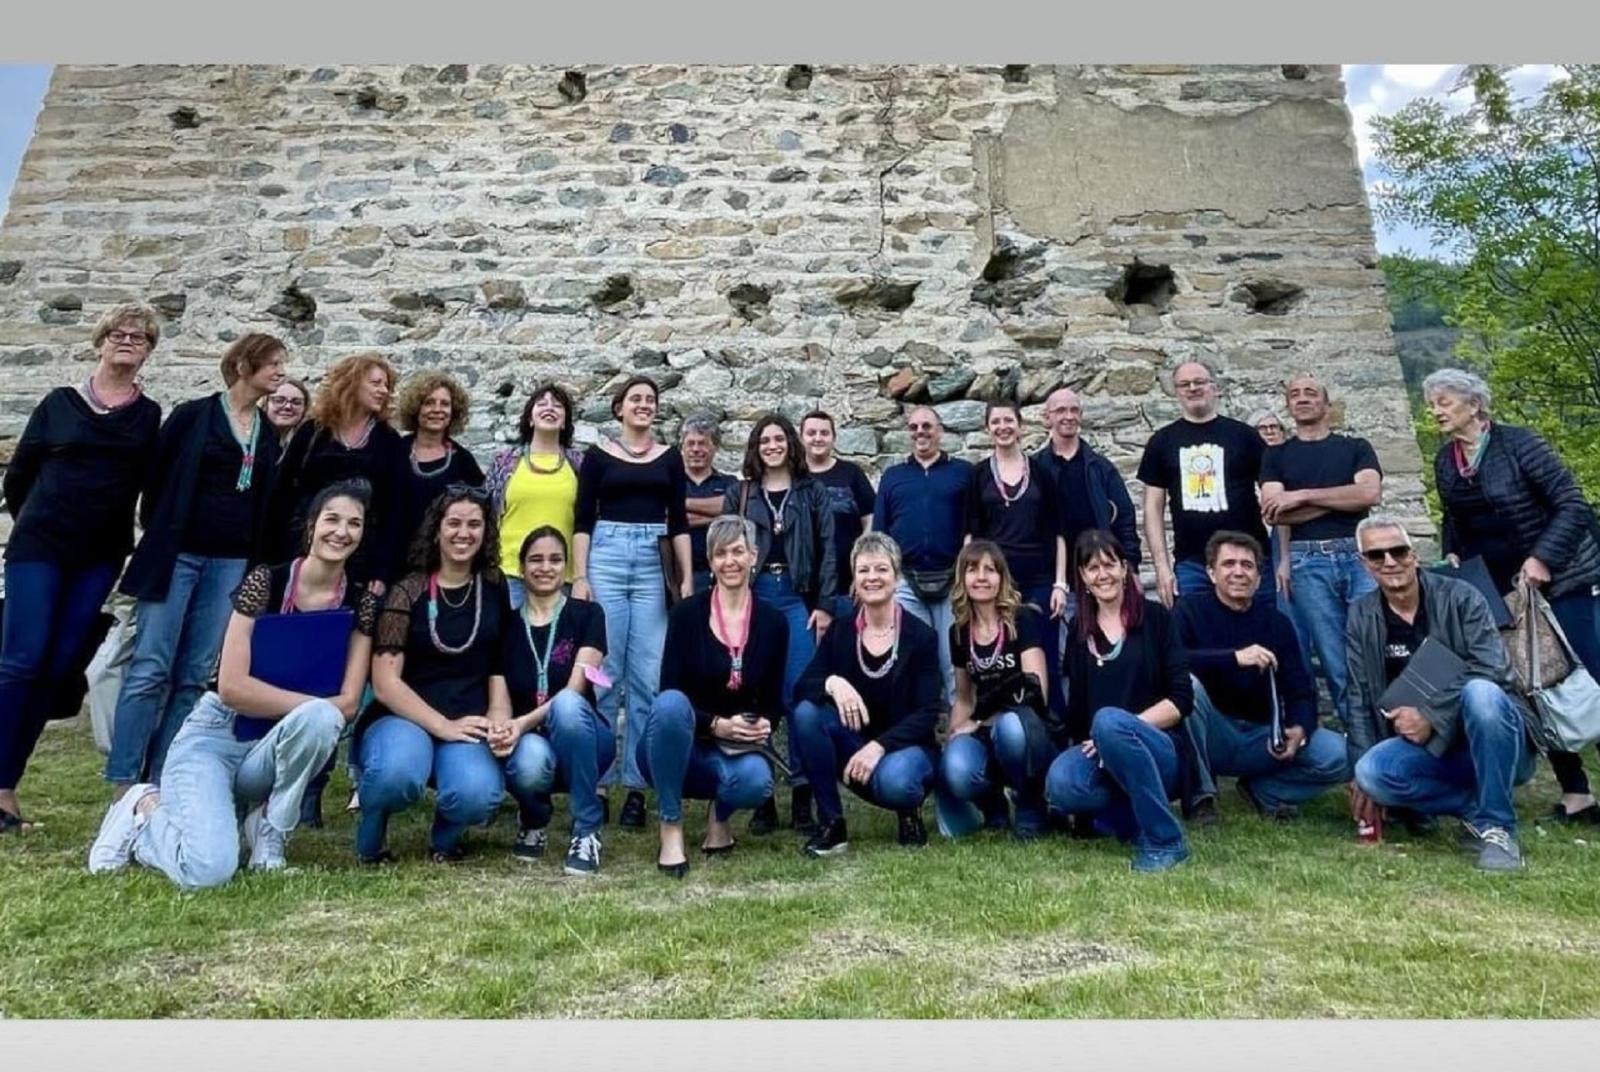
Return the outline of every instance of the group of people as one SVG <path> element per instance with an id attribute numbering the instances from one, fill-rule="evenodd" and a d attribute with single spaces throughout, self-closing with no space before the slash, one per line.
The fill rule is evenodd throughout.
<path id="1" fill-rule="evenodd" d="M 752 836 L 778 829 L 776 780 L 784 778 L 805 854 L 829 857 L 849 845 L 840 785 L 896 815 L 901 845 L 924 845 L 927 796 L 947 837 L 990 826 L 1033 839 L 1056 829 L 1131 842 L 1135 870 L 1164 871 L 1189 857 L 1183 822 L 1216 822 L 1216 778 L 1229 775 L 1260 814 L 1289 820 L 1303 801 L 1343 784 L 1360 830 L 1457 814 L 1480 868 L 1521 867 L 1511 790 L 1533 770 L 1531 722 L 1483 596 L 1466 582 L 1421 568 L 1404 524 L 1378 514 L 1383 475 L 1370 443 L 1332 431 L 1327 388 L 1305 372 L 1285 384 L 1293 438 L 1270 413 L 1248 425 L 1219 414 L 1215 373 L 1194 361 L 1172 372 L 1180 417 L 1151 435 L 1139 465 L 1144 525 L 1117 467 L 1082 438 L 1082 400 L 1067 386 L 1045 400 L 1046 443 L 1029 455 L 1017 402 L 987 404 L 991 454 L 974 464 L 945 452 L 938 410 L 913 404 L 904 411 L 911 452 L 877 482 L 835 452 L 833 416 L 765 414 L 751 428 L 737 475 L 715 470 L 722 430 L 709 414 L 684 419 L 676 446 L 656 439 L 659 387 L 646 375 L 628 376 L 610 399 L 618 433 L 577 451 L 574 398 L 557 383 L 536 384 L 521 409 L 517 439 L 482 466 L 458 441 L 471 399 L 454 377 L 427 369 L 402 382 L 382 355 L 355 354 L 328 368 L 314 396 L 285 376 L 286 344 L 256 332 L 234 340 L 221 357 L 221 390 L 162 413 L 138 384 L 161 330 L 148 307 L 115 306 L 93 330 L 97 362 L 83 383 L 53 389 L 34 410 L 3 480 L 12 517 L 0 666 L 0 829 L 28 826 L 15 793 L 44 721 L 43 697 L 83 662 L 93 620 L 115 584 L 137 601 L 135 647 L 122 684 L 105 772 L 113 798 L 88 858 L 91 872 L 116 871 L 135 859 L 190 889 L 224 883 L 239 867 L 241 831 L 251 868 L 281 869 L 292 830 L 321 822 L 322 792 L 346 736 L 361 862 L 388 861 L 387 822 L 435 789 L 430 856 L 453 862 L 510 791 L 518 809 L 517 858 L 544 857 L 555 792 L 570 797 L 565 871 L 596 872 L 615 794 L 622 829 L 647 826 L 647 789 L 655 790 L 662 872 L 688 871 L 682 800 L 710 800 L 702 854 L 734 850 L 733 814 L 748 808 Z M 1447 444 L 1435 461 L 1449 558 L 1482 557 L 1503 592 L 1522 582 L 1545 589 L 1582 662 L 1600 676 L 1600 550 L 1593 516 L 1570 472 L 1537 434 L 1490 420 L 1488 388 L 1471 372 L 1443 370 L 1424 387 Z M 1467 677 L 1432 706 L 1384 708 L 1379 698 L 1427 637 L 1465 661 Z M 1563 822 L 1600 822 L 1578 756 L 1553 752 Z M 271 640 L 289 615 L 328 664 L 314 686 L 300 652 Z M 1326 679 L 1339 732 L 1319 720 L 1313 663 Z M 1155 599 L 1138 582 L 1145 555 L 1155 574 Z"/>

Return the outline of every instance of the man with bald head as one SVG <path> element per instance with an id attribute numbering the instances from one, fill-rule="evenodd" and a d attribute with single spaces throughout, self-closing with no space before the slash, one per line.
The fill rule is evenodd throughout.
<path id="1" fill-rule="evenodd" d="M 1044 415 L 1050 438 L 1035 456 L 1053 476 L 1058 490 L 1058 513 L 1069 550 L 1074 544 L 1078 534 L 1085 529 L 1102 529 L 1113 532 L 1132 566 L 1137 568 L 1142 558 L 1134 506 L 1118 468 L 1081 438 L 1082 402 L 1073 388 L 1062 386 L 1046 398 Z M 1068 577 L 1075 576 L 1073 564 L 1069 564 Z"/>
<path id="2" fill-rule="evenodd" d="M 942 423 L 934 408 L 918 404 L 906 412 L 906 425 L 913 451 L 907 460 L 887 468 L 880 481 L 873 513 L 872 530 L 889 534 L 902 549 L 902 574 L 896 593 L 898 604 L 933 628 L 939 643 L 946 702 L 952 697 L 954 685 L 949 643 L 951 620 L 950 592 L 955 559 L 960 550 L 965 529 L 965 499 L 972 463 L 948 455 L 941 449 Z"/>

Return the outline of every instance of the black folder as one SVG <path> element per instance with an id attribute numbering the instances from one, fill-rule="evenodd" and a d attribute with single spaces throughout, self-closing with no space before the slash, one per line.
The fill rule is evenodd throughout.
<path id="1" fill-rule="evenodd" d="M 1425 710 L 1438 707 L 1442 697 L 1457 689 L 1466 675 L 1466 663 L 1445 645 L 1431 637 L 1426 637 L 1400 674 L 1384 691 L 1379 700 L 1380 709 L 1387 711 L 1404 706 Z"/>
<path id="2" fill-rule="evenodd" d="M 1483 595 L 1489 606 L 1492 619 L 1497 629 L 1506 629 L 1512 626 L 1512 616 L 1503 596 L 1497 590 L 1486 564 L 1481 556 L 1475 556 L 1462 562 L 1459 567 L 1444 565 L 1430 568 L 1429 572 L 1451 577 L 1469 583 Z"/>

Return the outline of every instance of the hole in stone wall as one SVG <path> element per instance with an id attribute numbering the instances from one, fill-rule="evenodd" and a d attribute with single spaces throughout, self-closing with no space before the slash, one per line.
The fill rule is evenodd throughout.
<path id="1" fill-rule="evenodd" d="M 497 384 L 494 390 L 496 396 L 503 399 L 510 398 L 514 391 L 514 385 L 512 381 L 506 380 Z"/>
<path id="2" fill-rule="evenodd" d="M 1251 313 L 1280 316 L 1286 315 L 1302 304 L 1305 296 L 1304 288 L 1297 284 L 1278 279 L 1257 279 L 1244 281 L 1232 293 L 1233 300 L 1243 302 Z"/>
<path id="3" fill-rule="evenodd" d="M 814 73 L 813 66 L 797 64 L 789 68 L 784 78 L 784 84 L 786 89 L 797 92 L 809 88 L 813 78 Z"/>
<path id="4" fill-rule="evenodd" d="M 1308 76 L 1310 68 L 1306 65 L 1285 64 L 1280 67 L 1283 78 L 1291 80 L 1305 80 Z"/>
<path id="5" fill-rule="evenodd" d="M 176 320 L 182 317 L 186 309 L 187 303 L 187 296 L 182 293 L 170 293 L 151 298 L 149 304 L 169 320 Z"/>
<path id="6" fill-rule="evenodd" d="M 1004 82 L 1010 84 L 1027 84 L 1029 80 L 1028 69 L 1030 65 L 1022 64 L 1009 64 L 1002 67 L 1002 77 Z"/>
<path id="7" fill-rule="evenodd" d="M 575 104 L 584 100 L 587 94 L 587 86 L 586 75 L 580 71 L 568 70 L 562 77 L 557 87 L 559 93 L 563 99 L 570 103 Z"/>
<path id="8" fill-rule="evenodd" d="M 359 109 L 366 110 L 376 109 L 378 102 L 378 92 L 374 87 L 368 86 L 357 90 L 353 98 L 355 106 Z"/>
<path id="9" fill-rule="evenodd" d="M 299 289 L 298 284 L 291 284 L 282 291 L 279 300 L 267 309 L 268 314 L 290 325 L 299 326 L 310 324 L 314 319 L 318 305 L 313 298 Z"/>
<path id="10" fill-rule="evenodd" d="M 184 106 L 176 109 L 169 113 L 168 117 L 173 129 L 177 130 L 190 129 L 196 129 L 200 124 L 200 118 L 197 111 L 193 107 Z"/>
<path id="11" fill-rule="evenodd" d="M 605 307 L 628 300 L 634 293 L 632 279 L 624 273 L 607 277 L 602 286 L 590 295 L 590 299 L 596 306 Z"/>
<path id="12" fill-rule="evenodd" d="M 15 281 L 20 273 L 23 266 L 22 261 L 12 260 L 0 261 L 0 285 L 9 285 Z"/>
<path id="13" fill-rule="evenodd" d="M 727 295 L 737 314 L 745 320 L 757 320 L 767 315 L 771 294 L 768 288 L 752 284 L 741 284 L 732 288 Z"/>
<path id="14" fill-rule="evenodd" d="M 1149 306 L 1158 311 L 1164 311 L 1177 291 L 1174 274 L 1168 265 L 1149 265 L 1136 261 L 1124 269 L 1122 278 L 1106 291 L 1106 296 L 1122 307 L 1141 305 Z"/>
<path id="15" fill-rule="evenodd" d="M 883 280 L 875 280 L 871 282 L 850 287 L 838 294 L 836 298 L 839 304 L 847 307 L 874 306 L 890 312 L 903 310 L 913 303 L 915 291 L 921 282 L 905 283 L 896 283 Z"/>

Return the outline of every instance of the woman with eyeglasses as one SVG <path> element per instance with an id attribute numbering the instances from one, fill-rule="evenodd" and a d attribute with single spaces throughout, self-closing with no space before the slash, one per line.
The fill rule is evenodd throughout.
<path id="1" fill-rule="evenodd" d="M 309 390 L 301 380 L 286 377 L 262 402 L 262 408 L 273 430 L 280 449 L 285 448 L 293 434 L 305 420 L 308 413 L 311 396 Z"/>
<path id="2" fill-rule="evenodd" d="M 1281 445 L 1286 441 L 1287 435 L 1283 424 L 1277 414 L 1268 409 L 1257 412 L 1251 419 L 1251 423 L 1263 441 L 1265 445 L 1269 447 Z"/>
<path id="3" fill-rule="evenodd" d="M 838 585 L 832 504 L 827 487 L 808 472 L 798 434 L 788 418 L 771 412 L 758 419 L 747 441 L 741 480 L 726 492 L 724 512 L 750 519 L 755 525 L 756 572 L 753 588 L 762 601 L 781 612 L 788 623 L 788 643 L 782 696 L 786 711 L 792 713 L 796 685 L 830 624 Z M 812 792 L 797 758 L 793 721 L 789 722 L 788 752 L 795 771 L 791 779 L 791 826 L 804 833 L 815 832 Z M 778 826 L 776 801 L 768 799 L 751 818 L 751 834 L 768 834 Z"/>
<path id="4" fill-rule="evenodd" d="M 536 385 L 523 408 L 518 422 L 518 445 L 502 449 L 491 461 L 485 484 L 490 491 L 500 527 L 500 564 L 507 576 L 519 576 L 521 567 L 517 556 L 529 532 L 547 526 L 557 529 L 570 548 L 574 534 L 579 471 L 584 455 L 572 447 L 575 426 L 573 399 L 567 390 L 553 381 Z M 514 609 L 522 605 L 524 587 L 512 584 L 507 588 Z M 565 580 L 571 582 L 572 562 L 568 556 Z"/>
<path id="5" fill-rule="evenodd" d="M 286 346 L 273 335 L 250 332 L 229 345 L 220 362 L 224 390 L 176 406 L 159 431 L 156 466 L 143 498 L 143 535 L 122 578 L 121 591 L 137 600 L 135 647 L 127 667 L 114 715 L 112 741 L 104 772 L 118 798 L 134 783 L 159 781 L 168 749 L 210 680 L 230 617 L 231 600 L 255 551 L 278 458 L 278 442 L 258 405 L 282 380 Z"/>
<path id="6" fill-rule="evenodd" d="M 1177 866 L 1191 855 L 1183 831 L 1169 804 L 1182 793 L 1183 772 L 1194 765 L 1181 724 L 1192 708 L 1193 694 L 1186 657 L 1168 611 L 1161 603 L 1145 598 L 1119 541 L 1107 530 L 1087 530 L 1078 537 L 1073 552 L 1078 571 L 1077 610 L 1062 672 L 1068 684 L 1066 734 L 1072 742 L 1053 762 L 1046 777 L 1045 797 L 1052 812 L 1092 817 L 1095 827 L 1134 844 L 1133 871 L 1158 872 Z"/>
<path id="7" fill-rule="evenodd" d="M 970 802 L 979 804 L 991 826 L 1011 826 L 1005 789 L 1016 793 L 1015 835 L 1026 840 L 1044 834 L 1048 824 L 1043 790 L 1045 773 L 1065 742 L 1065 727 L 1049 711 L 1044 691 L 1047 680 L 1046 637 L 1054 637 L 1040 611 L 1023 603 L 1001 549 L 988 540 L 975 540 L 965 546 L 956 559 L 950 642 L 956 685 L 949 730 L 940 765 L 940 817 L 948 833 L 956 837 L 972 828 Z"/>
<path id="8" fill-rule="evenodd" d="M 335 484 L 317 495 L 301 555 L 279 567 L 254 566 L 234 594 L 217 677 L 187 719 L 173 744 L 162 784 L 135 784 L 108 810 L 88 857 L 90 873 L 118 871 L 134 860 L 163 873 L 186 891 L 227 883 L 240 865 L 240 813 L 251 869 L 271 871 L 286 868 L 285 846 L 300 817 L 300 799 L 309 782 L 334 751 L 342 728 L 357 710 L 367 680 L 378 601 L 369 591 L 348 581 L 343 566 L 364 535 L 366 488 L 357 484 Z M 304 663 L 301 652 L 256 651 L 256 632 L 270 616 L 346 612 L 348 636 L 338 690 L 324 697 L 281 686 L 287 669 L 273 659 Z"/>
<path id="9" fill-rule="evenodd" d="M 5 550 L 5 610 L 0 635 L 0 834 L 27 827 L 15 791 L 64 682 L 84 669 L 92 653 L 92 629 L 133 543 L 135 504 L 156 466 L 161 407 L 144 395 L 137 377 L 161 334 L 156 312 L 145 305 L 130 303 L 115 305 L 95 325 L 92 340 L 98 359 L 83 382 L 51 390 L 32 411 L 4 474 L 3 493 L 14 523 Z"/>
<path id="10" fill-rule="evenodd" d="M 530 790 L 521 803 L 519 833 L 512 853 L 521 860 L 535 860 L 544 856 L 551 813 L 550 794 L 564 785 L 569 793 L 572 830 L 563 870 L 570 875 L 589 875 L 599 871 L 603 812 L 598 790 L 600 773 L 614 761 L 615 730 L 601 718 L 593 702 L 593 682 L 606 650 L 605 617 L 599 604 L 568 598 L 564 591 L 568 557 L 566 538 L 559 529 L 545 524 L 527 534 L 521 546 L 520 586 L 525 593 L 512 623 L 503 631 L 505 675 L 513 717 L 508 722 L 490 728 L 490 751 L 527 772 Z"/>
<path id="11" fill-rule="evenodd" d="M 411 376 L 401 387 L 397 409 L 397 419 L 408 460 L 402 501 L 397 521 L 408 543 L 414 539 L 428 506 L 448 486 L 456 484 L 477 487 L 484 485 L 484 475 L 472 452 L 454 440 L 467 426 L 470 398 L 456 378 L 438 371 L 424 371 Z"/>
<path id="12" fill-rule="evenodd" d="M 682 824 L 682 800 L 686 797 L 712 801 L 702 850 L 708 857 L 731 853 L 735 843 L 729 823 L 736 810 L 755 807 L 770 797 L 774 775 L 769 760 L 758 752 L 771 743 L 773 727 L 783 715 L 782 686 L 788 627 L 782 614 L 752 591 L 750 582 L 755 556 L 756 529 L 748 519 L 728 515 L 717 518 L 707 529 L 707 554 L 713 578 L 712 588 L 680 603 L 670 615 L 660 689 L 639 738 L 638 767 L 657 791 L 660 826 L 659 870 L 679 879 L 689 870 Z"/>
<path id="13" fill-rule="evenodd" d="M 452 485 L 430 506 L 410 555 L 413 572 L 394 585 L 380 612 L 373 659 L 372 681 L 375 698 L 361 717 L 354 751 L 359 755 L 361 813 L 355 841 L 359 861 L 373 865 L 394 859 L 384 846 L 390 816 L 412 806 L 431 783 L 438 792 L 428 851 L 436 863 L 462 860 L 465 831 L 490 819 L 508 787 L 524 809 L 537 810 L 549 801 L 535 741 L 525 735 L 507 749 L 512 710 L 505 674 L 503 631 L 514 625 L 493 549 L 498 547 L 496 526 L 485 490 Z"/>
<path id="14" fill-rule="evenodd" d="M 1423 381 L 1423 395 L 1444 441 L 1434 459 L 1435 480 L 1443 510 L 1442 548 L 1453 565 L 1481 556 L 1498 591 L 1509 595 L 1520 582 L 1543 594 L 1579 660 L 1595 679 L 1600 681 L 1600 533 L 1592 509 L 1569 468 L 1538 432 L 1491 419 L 1491 391 L 1481 376 L 1459 369 L 1440 369 Z M 1547 815 L 1557 823 L 1600 825 L 1600 810 L 1578 754 L 1558 750 L 1547 753 L 1562 794 Z"/>
<path id="15" fill-rule="evenodd" d="M 659 388 L 650 377 L 635 374 L 614 393 L 610 409 L 621 425 L 617 438 L 600 442 L 589 450 L 579 473 L 573 544 L 574 575 L 571 594 L 578 599 L 593 599 L 604 608 L 608 636 L 604 672 L 613 685 L 599 700 L 606 724 L 616 726 L 619 702 L 625 694 L 628 705 L 622 752 L 603 781 L 620 782 L 628 792 L 618 823 L 625 828 L 641 829 L 645 824 L 645 779 L 637 764 L 639 733 L 658 692 L 667 626 L 668 599 L 665 557 L 671 555 L 679 579 L 675 596 L 685 599 L 692 594 L 692 572 L 685 500 L 685 474 L 679 449 L 656 442 L 652 429 L 659 409 Z"/>

